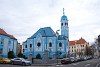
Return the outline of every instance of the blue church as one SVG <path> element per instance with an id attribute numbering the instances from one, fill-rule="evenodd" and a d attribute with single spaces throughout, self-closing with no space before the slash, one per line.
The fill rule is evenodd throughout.
<path id="1" fill-rule="evenodd" d="M 56 55 L 59 57 L 57 58 L 62 58 L 66 57 L 69 53 L 69 49 L 70 51 L 69 46 L 69 34 L 68 19 L 66 15 L 65 17 L 64 9 L 63 7 L 63 16 L 61 18 L 61 22 L 60 20 L 61 24 L 61 35 L 59 35 L 58 30 L 55 32 L 53 31 L 51 27 L 47 27 L 41 28 L 34 34 L 30 37 L 28 38 L 27 39 L 24 43 L 23 41 L 23 53 L 26 57 L 30 57 L 28 56 L 32 55 L 32 57 L 37 58 L 38 55 L 42 58 L 46 50 L 48 51 L 48 56 L 49 58 L 53 58 L 54 55 Z"/>

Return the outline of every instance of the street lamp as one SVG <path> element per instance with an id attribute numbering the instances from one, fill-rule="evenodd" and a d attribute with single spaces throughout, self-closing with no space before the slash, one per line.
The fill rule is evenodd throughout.
<path id="1" fill-rule="evenodd" d="M 57 42 L 59 34 L 59 33 L 57 32 L 61 30 L 57 30 L 56 33 L 57 38 L 56 41 L 56 55 L 57 65 L 58 63 L 58 47 L 57 49 L 58 45 L 57 47 L 58 42 Z"/>
<path id="2" fill-rule="evenodd" d="M 51 57 L 51 47 L 49 47 L 49 60 Z"/>

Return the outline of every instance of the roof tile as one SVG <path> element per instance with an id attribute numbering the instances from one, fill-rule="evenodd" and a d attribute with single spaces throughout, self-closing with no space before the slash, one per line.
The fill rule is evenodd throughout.
<path id="1" fill-rule="evenodd" d="M 4 30 L 0 28 L 0 34 L 3 35 L 7 36 L 13 39 L 16 39 L 13 35 L 7 34 Z"/>
<path id="2" fill-rule="evenodd" d="M 78 40 L 70 41 L 70 44 L 71 46 L 77 44 L 82 44 L 86 43 L 85 39 L 82 38 L 82 37 Z"/>

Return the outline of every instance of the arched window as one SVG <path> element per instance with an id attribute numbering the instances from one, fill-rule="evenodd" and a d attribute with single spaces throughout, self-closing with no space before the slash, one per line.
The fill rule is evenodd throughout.
<path id="1" fill-rule="evenodd" d="M 49 46 L 50 47 L 52 47 L 52 43 L 50 41 Z"/>
<path id="2" fill-rule="evenodd" d="M 25 52 L 25 49 L 23 49 L 23 52 Z"/>
<path id="3" fill-rule="evenodd" d="M 1 42 L 2 45 L 4 43 L 4 39 L 2 37 Z"/>
<path id="4" fill-rule="evenodd" d="M 60 47 L 62 47 L 62 43 L 60 41 L 59 46 Z"/>
<path id="5" fill-rule="evenodd" d="M 41 54 L 38 53 L 36 56 L 36 59 L 41 59 Z"/>
<path id="6" fill-rule="evenodd" d="M 40 41 L 39 43 L 38 41 L 37 46 L 40 47 L 41 45 Z"/>
<path id="7" fill-rule="evenodd" d="M 25 48 L 27 48 L 27 45 L 25 45 Z"/>
<path id="8" fill-rule="evenodd" d="M 63 26 L 63 23 L 61 23 L 61 26 Z"/>
<path id="9" fill-rule="evenodd" d="M 67 25 L 68 27 L 68 23 L 65 22 L 65 27 Z"/>
<path id="10" fill-rule="evenodd" d="M 32 46 L 32 44 L 30 44 L 30 49 Z"/>

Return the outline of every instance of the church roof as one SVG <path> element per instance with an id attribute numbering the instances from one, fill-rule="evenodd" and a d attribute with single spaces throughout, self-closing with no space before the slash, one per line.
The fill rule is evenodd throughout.
<path id="1" fill-rule="evenodd" d="M 61 18 L 61 22 L 63 20 L 68 20 L 67 16 L 63 15 Z"/>
<path id="2" fill-rule="evenodd" d="M 61 21 L 66 20 L 68 20 L 67 16 L 65 16 L 64 7 L 63 10 L 63 16 L 61 17 Z"/>
<path id="3" fill-rule="evenodd" d="M 79 40 L 70 41 L 70 45 L 81 44 L 88 43 L 85 41 L 86 40 L 81 37 Z"/>
<path id="4" fill-rule="evenodd" d="M 2 29 L 0 27 L 0 34 L 3 35 L 7 36 L 13 39 L 16 39 L 14 36 L 7 33 Z"/>
<path id="5" fill-rule="evenodd" d="M 55 32 L 50 28 L 52 27 L 43 27 L 45 28 L 40 28 L 35 34 L 30 37 L 31 38 L 36 38 L 37 35 L 40 34 L 43 36 L 41 37 L 55 37 L 56 36 Z"/>
<path id="6" fill-rule="evenodd" d="M 66 36 L 60 35 L 58 36 L 58 40 L 66 40 L 68 38 Z"/>

